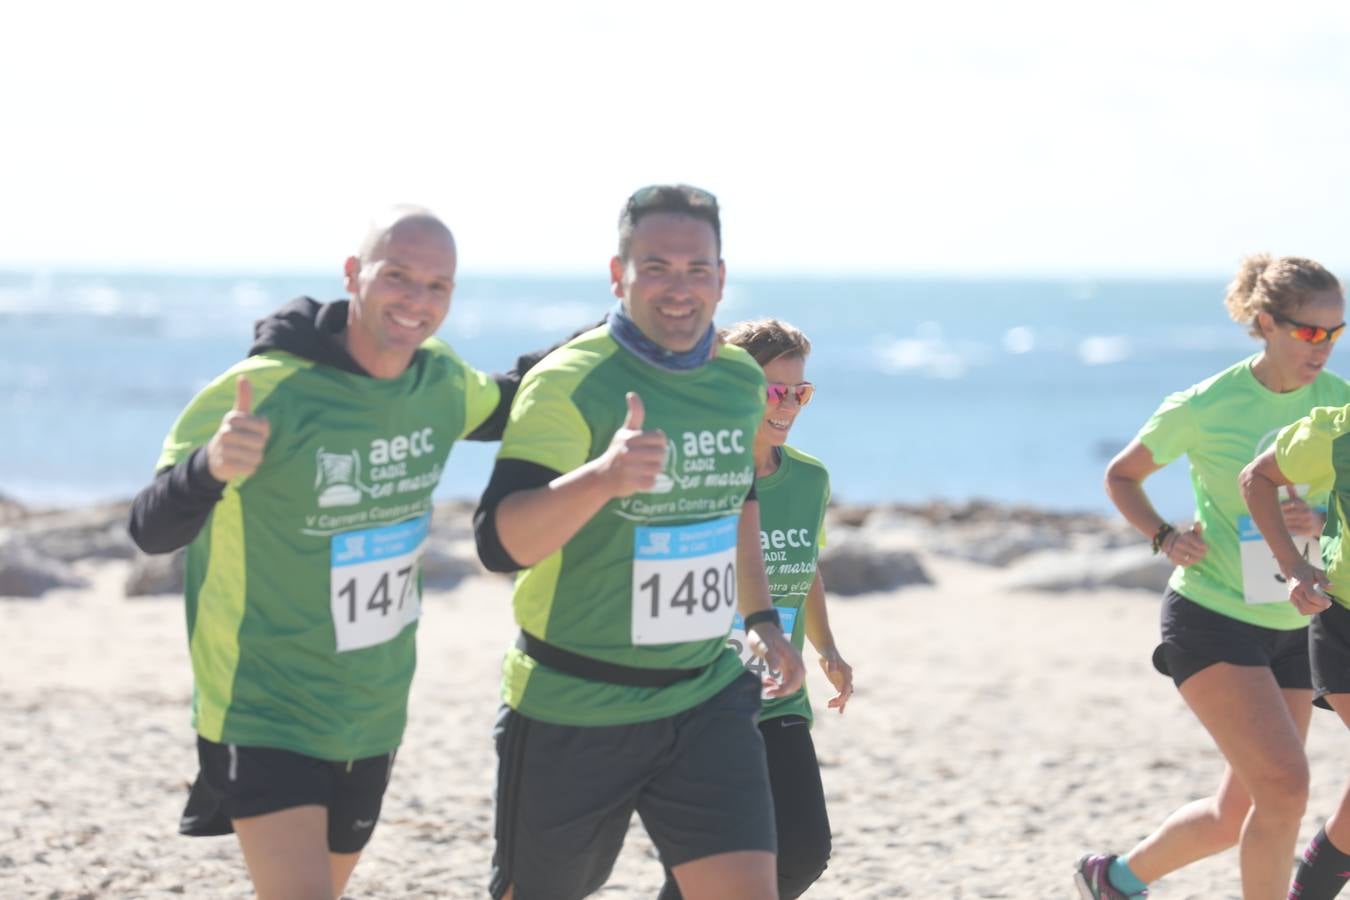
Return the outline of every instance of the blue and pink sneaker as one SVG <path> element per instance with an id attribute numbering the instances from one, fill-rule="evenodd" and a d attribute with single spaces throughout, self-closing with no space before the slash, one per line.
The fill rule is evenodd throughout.
<path id="1" fill-rule="evenodd" d="M 1081 900 L 1131 900 L 1147 896 L 1147 891 L 1137 894 L 1127 895 L 1112 885 L 1108 878 L 1108 869 L 1117 856 L 1113 854 L 1088 854 L 1080 858 L 1076 864 L 1074 880 Z"/>

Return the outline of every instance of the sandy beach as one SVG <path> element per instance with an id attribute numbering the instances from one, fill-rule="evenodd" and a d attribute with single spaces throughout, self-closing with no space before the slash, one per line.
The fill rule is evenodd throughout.
<path id="1" fill-rule="evenodd" d="M 1156 639 L 1157 593 L 1122 588 L 1010 591 L 1008 569 L 921 551 L 917 556 L 935 584 L 831 599 L 831 616 L 840 647 L 856 671 L 857 692 L 843 717 L 823 709 L 830 689 L 809 654 L 817 740 L 835 837 L 831 865 L 809 898 L 1070 898 L 1072 862 L 1085 850 L 1125 850 L 1182 801 L 1208 793 L 1220 773 L 1217 754 L 1168 681 L 1153 672 L 1148 660 Z M 0 599 L 4 646 L 0 664 L 0 898 L 249 897 L 251 893 L 234 838 L 187 839 L 174 830 L 195 761 L 188 714 L 191 687 L 180 600 L 168 595 L 129 599 L 123 595 L 127 560 L 74 562 L 87 587 L 53 589 L 38 599 Z M 491 848 L 492 726 L 500 655 L 513 634 L 507 581 L 487 575 L 427 593 L 409 727 L 377 832 L 348 889 L 349 898 L 482 897 Z M 1314 788 L 1301 844 L 1332 809 L 1350 767 L 1345 761 L 1350 737 L 1332 714 L 1318 711 L 1309 737 Z M 1238 898 L 1236 855 L 1231 851 L 1164 879 L 1152 893 L 1163 900 Z M 603 897 L 654 897 L 662 876 L 651 845 L 636 822 Z"/>

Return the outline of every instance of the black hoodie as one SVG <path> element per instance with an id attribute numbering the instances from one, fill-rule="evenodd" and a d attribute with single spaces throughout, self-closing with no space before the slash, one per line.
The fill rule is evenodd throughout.
<path id="1" fill-rule="evenodd" d="M 210 474 L 204 445 L 181 463 L 160 470 L 151 484 L 138 493 L 132 504 L 129 525 L 130 536 L 143 551 L 151 553 L 169 552 L 189 544 L 201 530 L 215 504 L 221 499 L 225 485 Z M 348 300 L 341 300 L 326 304 L 301 296 L 254 324 L 255 339 L 248 355 L 253 356 L 277 349 L 326 366 L 361 375 L 369 375 L 346 350 L 340 338 L 347 325 Z M 465 437 L 469 440 L 495 441 L 501 438 L 517 388 L 523 375 L 553 348 L 520 355 L 514 370 L 493 376 L 501 393 L 497 407 L 479 427 Z"/>

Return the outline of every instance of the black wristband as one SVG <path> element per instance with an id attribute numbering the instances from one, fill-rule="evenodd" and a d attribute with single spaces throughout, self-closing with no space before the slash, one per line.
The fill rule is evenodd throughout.
<path id="1" fill-rule="evenodd" d="M 747 632 L 755 625 L 765 622 L 771 622 L 782 631 L 781 619 L 778 611 L 775 607 L 766 610 L 762 610 L 752 613 L 744 619 L 745 629 Z"/>
<path id="2" fill-rule="evenodd" d="M 1162 551 L 1164 543 L 1168 535 L 1176 531 L 1170 523 L 1164 522 L 1153 536 L 1151 544 L 1153 554 L 1156 555 Z"/>

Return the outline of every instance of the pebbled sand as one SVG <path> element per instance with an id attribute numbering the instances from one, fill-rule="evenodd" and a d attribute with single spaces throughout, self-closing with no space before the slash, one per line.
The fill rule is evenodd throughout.
<path id="1" fill-rule="evenodd" d="M 1211 791 L 1220 771 L 1219 759 L 1167 680 L 1153 673 L 1148 658 L 1155 641 L 1157 597 L 1136 591 L 1015 595 L 999 589 L 1004 572 L 926 556 L 938 585 L 831 602 L 831 616 L 841 648 L 856 670 L 857 692 L 844 717 L 822 710 L 829 688 L 809 655 L 818 720 L 815 732 L 836 838 L 832 864 L 809 898 L 1071 898 L 1070 866 L 1084 849 L 1125 850 L 1179 803 Z M 195 762 L 187 713 L 190 685 L 180 602 L 170 597 L 126 601 L 121 595 L 122 563 L 87 564 L 91 589 L 55 592 L 40 601 L 0 600 L 0 898 L 250 897 L 251 893 L 234 838 L 188 839 L 174 828 Z M 380 825 L 348 889 L 349 898 L 482 897 L 491 845 L 492 726 L 500 655 L 512 634 L 507 582 L 477 577 L 427 599 L 410 724 Z M 1332 714 L 1316 712 L 1311 737 L 1313 796 L 1301 840 L 1307 839 L 1331 810 L 1349 770 L 1350 737 Z M 1170 876 L 1152 890 L 1162 900 L 1238 898 L 1236 855 L 1231 851 Z M 654 897 L 660 869 L 641 826 L 636 823 L 603 898 Z"/>

